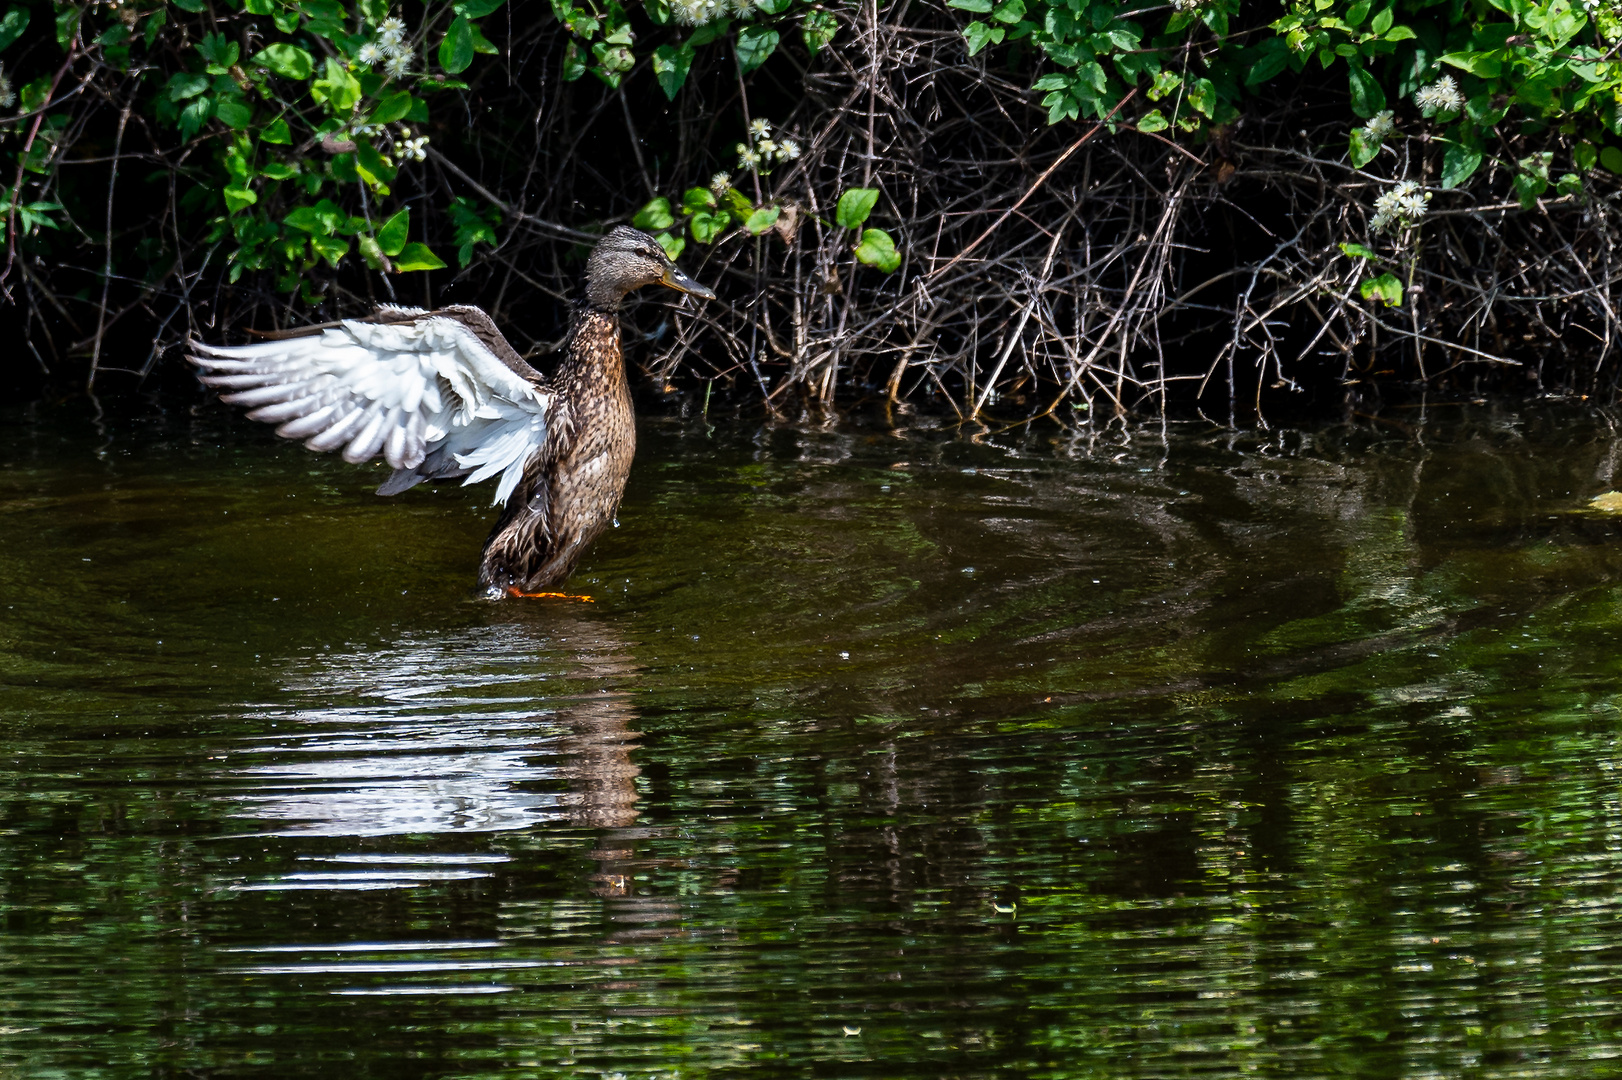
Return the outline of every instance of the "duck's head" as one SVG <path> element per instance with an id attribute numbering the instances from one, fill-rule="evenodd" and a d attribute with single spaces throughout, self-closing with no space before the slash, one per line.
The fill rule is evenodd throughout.
<path id="1" fill-rule="evenodd" d="M 646 285 L 659 284 L 705 299 L 715 299 L 715 294 L 686 275 L 676 266 L 653 237 L 632 227 L 622 225 L 615 228 L 598 242 L 588 261 L 586 271 L 586 299 L 589 306 L 601 310 L 616 310 L 627 293 Z"/>

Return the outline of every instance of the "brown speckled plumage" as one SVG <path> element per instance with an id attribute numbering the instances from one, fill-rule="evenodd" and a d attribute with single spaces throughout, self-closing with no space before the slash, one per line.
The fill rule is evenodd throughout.
<path id="1" fill-rule="evenodd" d="M 635 421 L 624 365 L 617 314 L 585 309 L 578 315 L 566 356 L 553 381 L 558 394 L 545 452 L 535 457 L 487 541 L 480 570 L 480 584 L 496 589 L 541 593 L 568 578 L 586 547 L 613 521 L 628 478 L 635 449 Z"/>

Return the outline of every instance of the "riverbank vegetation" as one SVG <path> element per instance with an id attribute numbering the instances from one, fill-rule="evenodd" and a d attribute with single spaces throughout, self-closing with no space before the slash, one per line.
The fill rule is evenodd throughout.
<path id="1" fill-rule="evenodd" d="M 643 0 L 465 0 L 391 7 L 386 0 L 121 0 L 87 5 L 12 3 L 0 24 L 0 176 L 6 237 L 0 291 L 21 346 L 4 361 L 7 384 L 129 386 L 135 378 L 183 377 L 176 342 L 356 314 L 374 302 L 483 304 L 537 357 L 559 344 L 574 283 L 593 237 L 620 220 L 648 229 L 722 297 L 698 311 L 643 304 L 631 317 L 635 357 L 654 386 L 791 414 L 870 398 L 987 420 L 1055 416 L 1069 423 L 1167 407 L 1235 418 L 1297 405 L 1318 409 L 1389 386 L 1613 395 L 1617 376 L 1613 253 L 1622 158 L 1622 22 L 1607 0 L 1344 0 L 1120 2 L 1109 0 Z"/>

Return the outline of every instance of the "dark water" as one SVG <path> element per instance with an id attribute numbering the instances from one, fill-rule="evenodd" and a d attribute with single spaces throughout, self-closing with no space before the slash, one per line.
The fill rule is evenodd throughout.
<path id="1" fill-rule="evenodd" d="M 152 401 L 98 425 L 76 407 L 5 412 L 0 438 L 0 1077 L 1595 1077 L 1622 1064 L 1622 527 L 1579 508 L 1621 481 L 1622 438 L 1593 413 L 1454 409 L 1309 430 L 1233 433 L 1198 425 L 1077 439 L 1050 429 L 976 445 L 943 433 L 727 429 L 650 419 L 622 517 L 571 584 L 597 603 L 474 601 L 475 556 L 491 516 L 480 488 L 372 497 L 376 476 L 286 445 L 218 408 Z"/>

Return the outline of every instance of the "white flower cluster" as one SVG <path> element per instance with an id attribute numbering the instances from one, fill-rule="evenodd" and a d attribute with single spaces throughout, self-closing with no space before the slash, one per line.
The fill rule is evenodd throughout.
<path id="1" fill-rule="evenodd" d="M 731 187 L 731 175 L 725 172 L 718 172 L 711 179 L 709 186 L 710 191 L 719 198 Z"/>
<path id="2" fill-rule="evenodd" d="M 0 108 L 10 109 L 17 103 L 17 94 L 10 78 L 6 75 L 2 66 L 0 66 Z"/>
<path id="3" fill-rule="evenodd" d="M 1381 144 L 1395 132 L 1395 123 L 1393 111 L 1387 110 L 1379 113 L 1368 121 L 1362 129 L 1364 136 L 1370 143 Z"/>
<path id="4" fill-rule="evenodd" d="M 1172 0 L 1172 5 L 1178 12 L 1188 12 L 1196 10 L 1203 6 L 1205 0 Z"/>
<path id="5" fill-rule="evenodd" d="M 358 63 L 371 67 L 382 62 L 386 74 L 391 78 L 400 78 L 409 74 L 414 56 L 413 50 L 406 43 L 406 26 L 402 19 L 392 16 L 380 23 L 376 39 L 360 46 L 355 57 Z"/>
<path id="6" fill-rule="evenodd" d="M 678 23 L 685 26 L 701 26 L 728 16 L 745 16 L 753 9 L 753 0 L 668 0 L 672 18 Z"/>
<path id="7" fill-rule="evenodd" d="M 1377 198 L 1374 205 L 1375 213 L 1369 224 L 1373 232 L 1396 232 L 1417 224 L 1426 214 L 1431 194 L 1424 191 L 1418 183 L 1411 181 L 1401 181 Z"/>
<path id="8" fill-rule="evenodd" d="M 1454 79 L 1449 75 L 1444 75 L 1434 83 L 1417 90 L 1414 95 L 1414 102 L 1420 109 L 1443 111 L 1461 111 L 1464 105 L 1464 100 Z"/>
<path id="9" fill-rule="evenodd" d="M 425 135 L 413 137 L 407 128 L 403 133 L 405 138 L 395 140 L 393 144 L 393 150 L 396 157 L 403 161 L 410 160 L 420 162 L 426 160 L 426 147 L 430 140 L 429 136 Z"/>
<path id="10" fill-rule="evenodd" d="M 739 168 L 767 171 L 775 164 L 797 159 L 801 154 L 801 149 L 795 139 L 783 137 L 773 139 L 769 122 L 764 119 L 757 119 L 751 122 L 749 130 L 749 142 L 737 144 L 736 149 L 739 159 Z"/>

